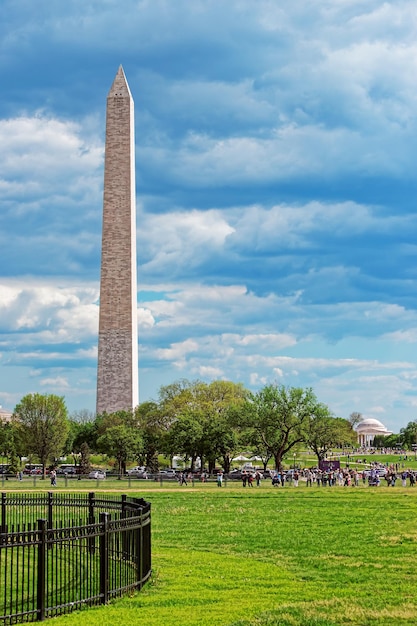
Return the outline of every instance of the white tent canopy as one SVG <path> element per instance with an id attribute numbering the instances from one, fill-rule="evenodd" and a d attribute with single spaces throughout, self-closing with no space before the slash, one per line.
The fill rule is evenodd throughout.
<path id="1" fill-rule="evenodd" d="M 241 454 L 234 458 L 233 457 L 233 461 L 249 461 L 250 459 L 242 454 Z"/>

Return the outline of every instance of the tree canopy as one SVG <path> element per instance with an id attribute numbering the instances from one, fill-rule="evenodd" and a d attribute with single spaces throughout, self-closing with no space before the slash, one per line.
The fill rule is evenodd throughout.
<path id="1" fill-rule="evenodd" d="M 295 446 L 306 444 L 317 456 L 318 460 L 324 459 L 331 448 L 344 445 L 354 445 L 357 436 L 352 427 L 362 419 L 361 413 L 352 413 L 347 420 L 334 416 L 326 405 L 318 401 L 312 390 L 275 384 L 266 385 L 255 393 L 251 393 L 241 384 L 219 380 L 208 383 L 183 379 L 160 388 L 157 401 L 147 401 L 131 410 L 95 415 L 87 411 L 78 411 L 68 420 L 64 399 L 51 395 L 29 394 L 16 406 L 10 432 L 0 431 L 0 445 L 10 458 L 18 451 L 20 455 L 35 456 L 43 465 L 61 454 L 73 452 L 82 459 L 83 468 L 89 468 L 89 456 L 91 452 L 101 452 L 116 459 L 120 472 L 125 471 L 126 463 L 132 460 L 154 472 L 158 470 L 158 456 L 162 454 L 171 460 L 179 454 L 190 468 L 194 469 L 197 458 L 211 471 L 220 464 L 227 473 L 230 469 L 232 460 L 240 451 L 261 458 L 265 469 L 272 458 L 276 468 L 281 469 L 284 458 Z M 411 422 L 402 432 L 402 439 L 410 446 L 417 442 L 417 422 Z"/>
<path id="2" fill-rule="evenodd" d="M 13 423 L 16 428 L 16 432 L 21 445 L 28 454 L 37 456 L 43 468 L 44 475 L 46 465 L 61 455 L 66 442 L 69 430 L 68 416 L 64 398 L 51 394 L 41 394 L 35 393 L 26 395 L 15 408 L 12 418 Z"/>

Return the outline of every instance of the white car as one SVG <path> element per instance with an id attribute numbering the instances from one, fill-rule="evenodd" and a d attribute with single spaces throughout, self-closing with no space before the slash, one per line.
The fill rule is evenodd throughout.
<path id="1" fill-rule="evenodd" d="M 146 472 L 146 467 L 144 466 L 137 466 L 126 471 L 126 475 L 133 477 L 142 478 Z"/>
<path id="2" fill-rule="evenodd" d="M 95 471 L 91 471 L 88 476 L 89 479 L 104 479 L 106 478 L 106 474 L 104 471 L 100 470 L 93 470 Z"/>
<path id="3" fill-rule="evenodd" d="M 372 474 L 370 473 L 376 473 L 379 477 L 384 477 L 388 472 L 386 468 L 384 467 L 380 468 L 376 468 L 364 470 L 363 474 L 364 473 L 366 477 L 368 477 Z"/>
<path id="4" fill-rule="evenodd" d="M 175 470 L 173 469 L 170 469 L 166 470 L 162 470 L 158 472 L 158 477 L 161 479 L 170 479 L 177 478 L 177 475 Z"/>

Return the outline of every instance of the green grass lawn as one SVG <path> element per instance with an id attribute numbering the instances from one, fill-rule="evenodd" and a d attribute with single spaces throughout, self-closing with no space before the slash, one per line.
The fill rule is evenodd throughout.
<path id="1" fill-rule="evenodd" d="M 220 489 L 213 484 L 179 488 L 174 484 L 145 483 L 141 481 L 129 493 L 145 497 L 152 503 L 153 579 L 140 593 L 113 602 L 107 607 L 95 608 L 54 619 L 55 626 L 77 626 L 81 623 L 93 626 L 139 625 L 144 626 L 295 626 L 375 626 L 415 625 L 417 621 L 417 526 L 417 488 L 387 487 L 383 484 L 378 489 L 366 487 L 306 488 L 303 483 L 300 487 L 272 488 L 267 480 L 260 488 L 244 489 L 239 482 Z M 126 491 L 126 483 L 107 481 L 102 487 L 110 491 L 119 487 Z"/>

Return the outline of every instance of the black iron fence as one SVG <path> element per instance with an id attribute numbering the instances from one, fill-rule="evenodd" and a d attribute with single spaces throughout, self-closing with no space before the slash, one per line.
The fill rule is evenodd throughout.
<path id="1" fill-rule="evenodd" d="M 151 575 L 151 519 L 150 504 L 142 499 L 119 496 L 97 496 L 93 493 L 79 494 L 65 494 L 48 492 L 34 494 L 2 493 L 0 509 L 0 624 L 5 625 L 22 622 L 37 621 L 95 604 L 102 604 L 128 591 L 141 588 Z"/>

